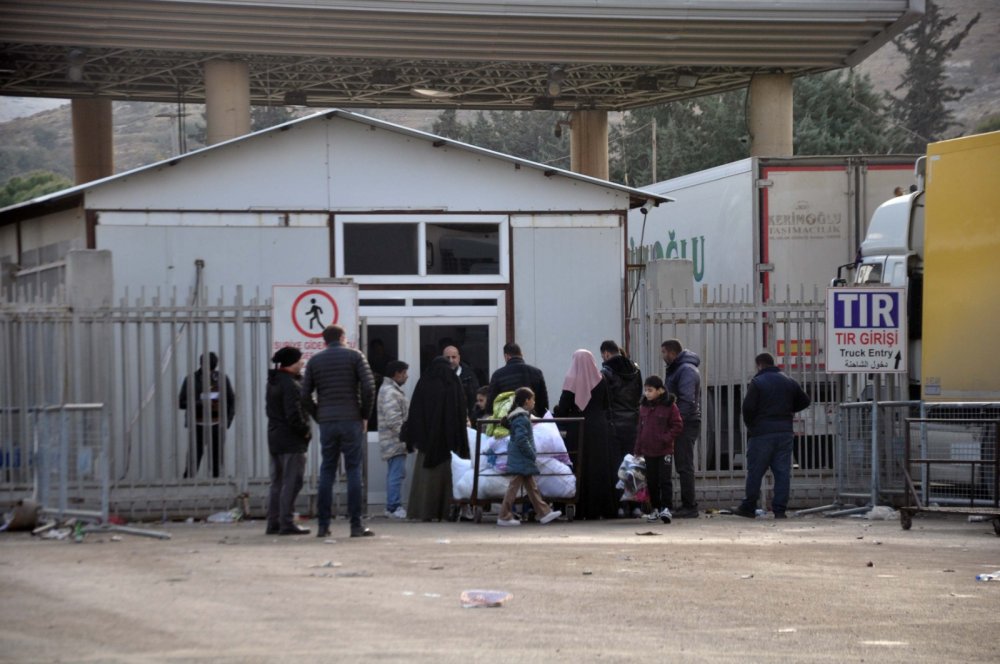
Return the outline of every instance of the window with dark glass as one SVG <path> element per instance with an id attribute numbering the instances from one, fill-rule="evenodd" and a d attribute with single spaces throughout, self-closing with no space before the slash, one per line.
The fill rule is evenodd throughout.
<path id="1" fill-rule="evenodd" d="M 425 232 L 427 243 L 427 275 L 496 275 L 500 273 L 499 225 L 493 224 L 427 223 Z"/>
<path id="2" fill-rule="evenodd" d="M 344 274 L 353 275 L 418 275 L 418 254 L 417 249 L 418 225 L 413 223 L 345 223 L 343 227 L 344 251 Z"/>

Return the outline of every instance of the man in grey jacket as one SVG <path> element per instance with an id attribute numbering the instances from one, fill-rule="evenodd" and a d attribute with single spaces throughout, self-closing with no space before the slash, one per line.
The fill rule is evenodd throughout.
<path id="1" fill-rule="evenodd" d="M 677 405 L 683 420 L 683 430 L 675 442 L 674 464 L 680 480 L 681 496 L 681 507 L 673 513 L 674 518 L 698 518 L 699 514 L 695 490 L 695 450 L 701 427 L 700 386 L 699 358 L 697 354 L 683 348 L 680 341 L 676 339 L 668 339 L 661 344 L 661 355 L 666 365 L 664 383 L 667 391 L 676 397 Z"/>
<path id="2" fill-rule="evenodd" d="M 362 525 L 362 467 L 365 450 L 364 443 L 368 420 L 375 400 L 375 383 L 372 371 L 364 355 L 359 351 L 345 345 L 346 330 L 336 324 L 323 329 L 323 338 L 328 348 L 311 357 L 306 366 L 302 387 L 302 398 L 305 409 L 319 424 L 322 456 L 317 500 L 318 522 L 317 537 L 326 537 L 330 535 L 333 489 L 339 457 L 343 454 L 348 484 L 348 507 L 351 537 L 366 537 L 374 534 Z"/>

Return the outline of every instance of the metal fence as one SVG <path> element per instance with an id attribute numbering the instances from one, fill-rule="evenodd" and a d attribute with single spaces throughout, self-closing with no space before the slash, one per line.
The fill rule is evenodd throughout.
<path id="1" fill-rule="evenodd" d="M 919 401 L 861 402 L 840 404 L 838 421 L 837 472 L 837 497 L 843 503 L 879 504 L 884 502 L 899 503 L 906 489 L 903 468 L 907 418 L 919 416 L 921 405 Z"/>
<path id="2" fill-rule="evenodd" d="M 71 491 L 72 478 L 36 477 L 36 438 L 64 435 L 71 449 L 56 460 L 70 468 L 81 467 L 91 458 L 92 441 L 72 435 L 79 427 L 74 418 L 85 417 L 65 404 L 100 403 L 106 427 L 109 509 L 130 518 L 160 518 L 207 514 L 241 504 L 257 514 L 265 513 L 269 473 L 264 396 L 270 353 L 270 302 L 258 294 L 248 300 L 239 289 L 227 298 L 220 293 L 213 303 L 204 291 L 181 298 L 176 293 L 128 296 L 115 306 L 92 310 L 69 307 L 55 296 L 0 300 L 0 501 L 9 504 L 36 491 L 36 480 L 49 482 L 48 492 Z M 198 434 L 178 406 L 185 378 L 194 375 L 208 352 L 218 356 L 218 370 L 233 386 L 235 413 L 231 426 L 219 426 L 220 476 L 213 477 L 214 453 L 208 429 L 200 467 L 193 462 Z M 319 445 L 312 445 L 300 508 L 309 512 L 318 485 Z M 188 381 L 189 402 L 195 403 L 192 381 Z"/>
<path id="3" fill-rule="evenodd" d="M 60 517 L 82 516 L 95 518 L 107 524 L 110 508 L 110 483 L 108 422 L 103 404 L 65 404 L 39 409 L 32 413 L 35 435 L 33 460 L 36 465 L 35 501 L 44 512 Z"/>
<path id="4" fill-rule="evenodd" d="M 918 484 L 923 505 L 935 504 L 943 506 L 984 506 L 995 505 L 998 497 L 996 470 L 1000 404 L 979 402 L 924 404 L 919 420 L 910 423 L 911 457 L 933 459 L 933 463 L 910 467 L 910 475 Z"/>
<path id="5" fill-rule="evenodd" d="M 826 374 L 822 349 L 825 336 L 825 303 L 819 294 L 763 293 L 749 289 L 703 289 L 697 292 L 679 289 L 650 294 L 641 265 L 629 266 L 628 340 L 632 357 L 646 375 L 664 373 L 659 344 L 666 339 L 676 338 L 701 357 L 702 432 L 696 459 L 697 486 L 700 498 L 709 504 L 730 504 L 744 493 L 746 434 L 740 410 L 745 388 L 755 373 L 754 356 L 765 350 L 773 354 L 781 368 L 803 386 L 814 404 L 795 417 L 795 465 L 793 469 L 792 498 L 801 504 L 815 504 L 835 497 L 836 413 L 843 394 L 843 379 Z"/>

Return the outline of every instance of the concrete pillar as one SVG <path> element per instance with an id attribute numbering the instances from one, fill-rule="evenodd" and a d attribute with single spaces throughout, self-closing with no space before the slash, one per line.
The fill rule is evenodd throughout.
<path id="1" fill-rule="evenodd" d="M 75 183 L 80 184 L 110 176 L 114 173 L 114 162 L 112 120 L 112 103 L 110 99 L 102 98 L 84 98 L 71 100 Z"/>
<path id="2" fill-rule="evenodd" d="M 750 83 L 749 93 L 750 156 L 789 157 L 793 155 L 793 93 L 792 76 L 785 74 L 761 74 L 753 77 Z"/>
<path id="3" fill-rule="evenodd" d="M 249 70 L 247 62 L 220 60 L 212 60 L 205 63 L 204 69 L 206 100 L 206 144 L 211 145 L 250 133 L 250 97 Z"/>
<path id="4" fill-rule="evenodd" d="M 602 179 L 607 180 L 609 175 L 608 146 L 608 119 L 606 111 L 573 111 L 571 118 L 571 170 L 578 173 Z"/>

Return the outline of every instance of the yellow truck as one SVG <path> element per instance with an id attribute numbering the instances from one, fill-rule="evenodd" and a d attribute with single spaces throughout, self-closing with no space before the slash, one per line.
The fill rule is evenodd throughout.
<path id="1" fill-rule="evenodd" d="M 1000 131 L 932 143 L 916 164 L 918 190 L 891 199 L 875 210 L 861 250 L 854 281 L 856 285 L 880 283 L 907 287 L 909 318 L 910 397 L 933 401 L 964 402 L 1000 402 L 1000 206 Z"/>

